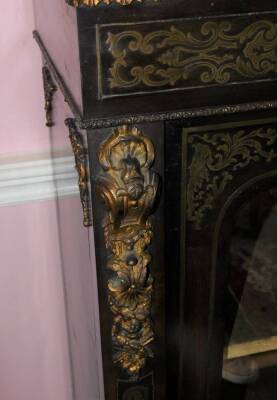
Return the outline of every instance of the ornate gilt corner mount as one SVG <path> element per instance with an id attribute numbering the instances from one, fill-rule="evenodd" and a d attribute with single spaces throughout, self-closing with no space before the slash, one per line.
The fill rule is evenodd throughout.
<path id="1" fill-rule="evenodd" d="M 83 213 L 83 223 L 86 228 L 92 225 L 91 209 L 90 202 L 89 185 L 88 162 L 88 156 L 87 151 L 82 135 L 79 133 L 77 128 L 73 119 L 67 119 L 64 123 L 68 126 L 69 132 L 69 136 L 75 158 L 76 169 L 78 173 L 79 179 L 79 183 L 80 197 L 82 205 Z"/>
<path id="2" fill-rule="evenodd" d="M 47 127 L 51 127 L 54 125 L 52 117 L 52 113 L 53 107 L 52 108 L 53 96 L 56 91 L 57 91 L 57 87 L 54 83 L 50 72 L 47 66 L 43 66 L 42 70 L 43 80 L 44 91 L 45 101 L 45 107 L 44 107 L 46 114 L 46 125 Z"/>
<path id="3" fill-rule="evenodd" d="M 66 3 L 72 6 L 76 7 L 85 6 L 90 7 L 94 7 L 100 5 L 100 4 L 107 5 L 114 3 L 115 3 L 122 6 L 128 5 L 134 2 L 138 2 L 142 4 L 143 0 L 66 0 Z"/>
<path id="4" fill-rule="evenodd" d="M 153 286 L 153 280 L 149 267 L 151 257 L 147 250 L 153 236 L 151 224 L 149 216 L 154 212 L 154 207 L 158 197 L 159 177 L 151 168 L 154 161 L 154 148 L 152 142 L 135 127 L 121 126 L 102 144 L 99 150 L 99 162 L 103 170 L 98 179 L 97 187 L 107 209 L 104 222 L 104 230 L 106 246 L 111 252 L 107 265 L 112 274 L 108 282 L 108 297 L 109 305 L 112 315 L 112 329 L 113 357 L 114 363 L 120 365 L 124 372 L 134 379 L 138 377 L 145 366 L 148 358 L 154 357 L 150 344 L 154 339 L 154 335 L 151 317 L 151 309 Z"/>

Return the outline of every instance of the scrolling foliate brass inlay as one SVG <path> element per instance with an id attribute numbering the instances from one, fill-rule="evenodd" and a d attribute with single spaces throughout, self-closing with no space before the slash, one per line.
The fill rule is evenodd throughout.
<path id="1" fill-rule="evenodd" d="M 194 134 L 188 136 L 188 151 L 193 153 L 192 159 L 188 168 L 189 174 L 187 192 L 187 210 L 188 220 L 193 223 L 195 229 L 201 229 L 206 212 L 214 208 L 217 198 L 221 195 L 228 184 L 241 169 L 247 167 L 250 163 L 262 161 L 270 162 L 277 157 L 276 145 L 277 143 L 277 130 L 273 128 L 260 128 L 253 130 L 241 130 L 231 133 L 218 133 Z"/>
<path id="2" fill-rule="evenodd" d="M 83 212 L 83 223 L 86 228 L 92 225 L 91 211 L 89 189 L 89 185 L 88 162 L 88 156 L 86 147 L 82 135 L 78 131 L 74 121 L 75 120 L 69 119 L 65 121 L 65 122 L 69 129 L 69 137 L 71 142 L 72 148 L 75 158 L 75 166 L 78 173 L 79 179 L 79 186 L 80 196 Z"/>
<path id="3" fill-rule="evenodd" d="M 131 91 L 149 89 L 153 90 L 165 87 L 175 87 L 177 84 L 182 87 L 187 87 L 211 84 L 225 84 L 244 81 L 263 79 L 270 77 L 277 77 L 277 24 L 267 19 L 261 19 L 249 24 L 249 19 L 243 19 L 238 17 L 231 20 L 225 19 L 221 20 L 215 19 L 203 23 L 196 20 L 193 25 L 191 21 L 185 20 L 172 24 L 161 22 L 158 30 L 153 30 L 156 24 L 150 25 L 142 24 L 144 30 L 139 26 L 134 31 L 134 25 L 128 29 L 114 32 L 115 28 L 104 28 L 107 32 L 106 44 L 112 60 L 109 71 L 109 89 L 116 93 L 123 89 Z"/>
<path id="4" fill-rule="evenodd" d="M 111 276 L 108 282 L 108 292 L 109 304 L 113 318 L 112 323 L 113 360 L 128 374 L 133 377 L 138 377 L 145 365 L 148 358 L 153 356 L 150 344 L 154 339 L 151 317 L 151 300 L 153 288 L 153 280 L 149 268 L 151 257 L 147 250 L 153 236 L 151 223 L 149 218 L 155 205 L 159 183 L 159 177 L 151 168 L 154 161 L 154 148 L 152 142 L 135 127 L 122 126 L 116 129 L 114 133 L 103 143 L 99 151 L 99 161 L 104 172 L 99 176 L 98 183 L 99 191 L 107 207 L 107 212 L 104 223 L 106 247 L 112 252 L 107 265 L 111 272 Z"/>

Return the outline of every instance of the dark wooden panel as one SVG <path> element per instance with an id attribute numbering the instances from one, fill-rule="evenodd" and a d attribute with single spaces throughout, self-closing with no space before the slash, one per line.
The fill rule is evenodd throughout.
<path id="1" fill-rule="evenodd" d="M 241 200 L 241 196 L 249 196 L 259 188 L 276 178 L 277 162 L 277 119 L 258 119 L 256 114 L 253 120 L 229 120 L 225 118 L 202 121 L 193 121 L 193 126 L 188 122 L 175 124 L 175 132 L 180 134 L 180 127 L 187 125 L 183 132 L 183 170 L 181 202 L 183 210 L 181 221 L 182 229 L 180 243 L 181 249 L 180 274 L 184 274 L 183 297 L 181 315 L 179 322 L 184 345 L 180 349 L 180 364 L 179 373 L 182 377 L 180 393 L 187 393 L 192 400 L 216 400 L 220 398 L 220 390 L 224 332 L 224 315 L 223 298 L 227 282 L 228 272 L 225 247 L 227 242 L 234 208 Z M 227 221 L 221 228 L 224 215 L 228 215 Z"/>
<path id="2" fill-rule="evenodd" d="M 84 115 L 85 119 L 120 115 L 161 112 L 193 108 L 272 100 L 277 89 L 275 66 L 276 62 L 275 44 L 276 40 L 276 13 L 257 15 L 243 15 L 235 17 L 215 16 L 201 20 L 182 20 L 124 25 L 117 24 L 113 25 L 88 26 L 83 21 L 83 16 L 79 13 L 79 31 L 81 64 L 83 87 Z M 186 41 L 182 35 L 191 31 L 197 39 L 196 57 L 199 62 L 186 64 L 193 53 L 182 55 L 182 61 L 185 65 L 184 69 L 170 64 L 171 56 L 167 57 L 168 51 L 183 51 L 187 44 L 175 45 L 176 40 Z M 119 52 L 113 55 L 109 49 L 108 34 L 118 35 L 124 31 L 126 36 L 116 45 Z M 210 49 L 204 56 L 199 50 L 199 41 L 203 44 L 206 36 L 208 42 L 214 34 L 215 43 L 211 43 Z M 216 24 L 220 22 L 232 24 L 219 34 L 217 30 L 213 32 L 210 24 Z M 161 36 L 153 40 L 148 35 L 161 30 Z M 150 38 L 149 46 L 139 44 L 144 37 Z M 170 32 L 173 25 L 177 29 L 178 35 Z M 157 46 L 166 40 L 167 44 L 162 49 Z M 160 59 L 162 53 L 165 61 L 169 65 L 163 64 Z M 159 82 L 152 85 L 148 80 Z M 263 25 L 255 26 L 255 21 Z M 119 76 L 124 81 L 120 84 Z M 173 58 L 178 56 L 172 52 Z M 188 77 L 182 76 L 183 71 Z M 138 31 L 138 37 L 133 33 Z M 132 31 L 128 35 L 125 31 Z M 264 19 L 269 21 L 261 23 Z"/>
<path id="3" fill-rule="evenodd" d="M 98 25 L 97 30 L 98 67 L 99 81 L 98 94 L 99 98 L 114 97 L 128 95 L 173 91 L 211 86 L 222 86 L 259 81 L 277 79 L 277 14 L 272 13 L 260 15 L 232 16 L 197 19 L 167 20 L 163 21 L 131 24 L 116 24 Z"/>
<path id="4" fill-rule="evenodd" d="M 182 292 L 184 281 L 184 271 L 180 267 L 180 228 L 181 202 L 179 201 L 181 189 L 181 171 L 182 149 L 181 143 L 182 137 L 182 127 L 173 126 L 170 124 L 166 124 L 165 151 L 165 181 L 164 185 L 165 199 L 165 224 L 166 228 L 165 233 L 165 250 L 166 292 L 166 333 L 167 355 L 167 399 L 180 399 L 180 384 L 183 378 L 182 372 L 180 369 L 180 357 L 183 344 L 182 329 L 182 314 L 181 309 L 183 305 L 182 296 Z"/>

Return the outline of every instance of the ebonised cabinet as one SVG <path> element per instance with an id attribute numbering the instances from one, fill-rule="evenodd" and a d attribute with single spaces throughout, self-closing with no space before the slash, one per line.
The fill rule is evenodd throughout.
<path id="1" fill-rule="evenodd" d="M 238 313 L 238 306 L 234 305 L 232 315 L 226 298 L 232 273 L 230 246 L 234 237 L 251 236 L 254 242 L 260 234 L 252 235 L 258 223 L 254 217 L 267 201 L 264 216 L 273 209 L 277 174 L 277 80 L 277 6 L 274 0 L 236 0 L 231 2 L 222 0 L 172 0 L 142 1 L 53 0 L 43 3 L 35 0 L 36 28 L 34 35 L 42 53 L 47 126 L 55 126 L 52 109 L 60 106 L 55 93 L 60 91 L 69 107 L 65 117 L 79 175 L 80 196 L 86 228 L 93 222 L 96 250 L 105 394 L 106 400 L 157 400 L 168 399 L 213 400 L 226 399 L 231 392 L 222 385 L 222 369 L 228 322 Z M 240 281 L 244 284 L 250 275 L 249 270 Z M 257 197 L 253 212 L 249 205 Z M 89 400 L 77 395 L 75 400 Z M 80 383 L 74 375 L 76 388 Z"/>

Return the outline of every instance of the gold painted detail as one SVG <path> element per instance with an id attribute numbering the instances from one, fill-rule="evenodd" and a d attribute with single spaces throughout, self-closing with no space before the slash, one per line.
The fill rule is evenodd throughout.
<path id="1" fill-rule="evenodd" d="M 260 128 L 249 132 L 245 130 L 241 130 L 234 133 L 217 133 L 193 134 L 188 137 L 189 151 L 193 152 L 192 160 L 188 168 L 189 172 L 189 178 L 187 190 L 187 211 L 188 219 L 194 226 L 197 230 L 201 229 L 206 211 L 214 209 L 217 198 L 221 195 L 228 184 L 239 170 L 246 167 L 253 162 L 258 162 L 263 160 L 269 162 L 277 157 L 276 145 L 277 141 L 277 130 L 272 128 Z"/>
<path id="2" fill-rule="evenodd" d="M 102 4 L 107 5 L 114 3 L 124 6 L 124 5 L 128 5 L 134 2 L 143 2 L 143 0 L 66 0 L 67 3 L 72 6 L 77 7 L 83 6 L 92 7 L 97 6 L 102 3 Z"/>
<path id="3" fill-rule="evenodd" d="M 52 108 L 53 96 L 56 91 L 57 91 L 57 87 L 54 83 L 49 70 L 46 66 L 43 66 L 42 70 L 43 80 L 44 89 L 45 103 L 45 107 L 44 107 L 46 115 L 46 126 L 49 127 L 55 126 L 54 125 L 52 117 L 52 113 L 53 107 Z"/>
<path id="4" fill-rule="evenodd" d="M 111 250 L 111 256 L 108 262 L 108 268 L 111 272 L 111 276 L 108 282 L 108 291 L 109 305 L 113 316 L 112 327 L 112 339 L 114 351 L 113 358 L 115 363 L 120 365 L 124 371 L 133 377 L 138 376 L 145 365 L 148 358 L 153 356 L 150 344 L 154 339 L 151 317 L 151 300 L 153 288 L 153 279 L 149 270 L 151 257 L 147 250 L 153 236 L 151 224 L 149 217 L 152 212 L 156 201 L 159 182 L 159 177 L 151 168 L 154 161 L 154 148 L 152 142 L 135 127 L 122 126 L 116 129 L 112 135 L 101 145 L 99 152 L 99 161 L 103 171 L 99 177 L 98 182 L 100 194 L 106 204 L 107 212 L 104 223 L 105 240 L 107 249 Z"/>
<path id="5" fill-rule="evenodd" d="M 83 223 L 86 228 L 92 225 L 91 211 L 89 189 L 89 185 L 88 162 L 88 156 L 87 151 L 82 135 L 79 133 L 73 120 L 69 119 L 65 121 L 69 129 L 69 136 L 75 158 L 75 166 L 78 173 L 79 179 L 79 186 L 80 196 L 83 212 Z"/>
<path id="6" fill-rule="evenodd" d="M 152 87 L 157 88 L 166 86 L 173 87 L 179 82 L 184 83 L 189 81 L 193 85 L 216 83 L 223 84 L 239 81 L 265 78 L 271 73 L 277 75 L 277 24 L 267 20 L 259 20 L 242 29 L 239 33 L 235 33 L 235 23 L 228 21 L 219 22 L 215 21 L 204 22 L 194 33 L 185 29 L 185 23 L 182 30 L 173 25 L 167 30 L 157 30 L 144 35 L 138 31 L 128 30 L 115 34 L 108 32 L 107 44 L 114 60 L 110 69 L 109 85 L 111 89 L 116 88 Z M 142 65 L 144 60 L 151 61 L 146 65 Z M 140 64 L 135 63 L 142 56 Z"/>

